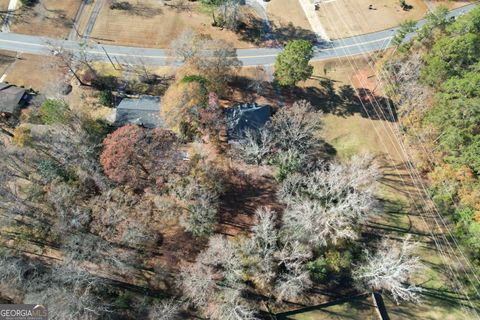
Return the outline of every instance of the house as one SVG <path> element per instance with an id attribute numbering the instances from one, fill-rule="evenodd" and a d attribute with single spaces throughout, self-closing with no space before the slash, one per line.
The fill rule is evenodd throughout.
<path id="1" fill-rule="evenodd" d="M 133 124 L 140 125 L 147 128 L 156 128 L 164 126 L 163 122 L 160 117 L 160 97 L 152 96 L 141 96 L 137 98 L 124 98 L 116 108 L 115 120 L 114 125 L 121 126 L 127 124 Z"/>
<path id="2" fill-rule="evenodd" d="M 18 87 L 14 85 L 6 83 L 0 83 L 0 112 L 8 116 L 15 115 L 19 113 L 21 105 L 22 105 L 26 98 L 26 89 Z"/>
<path id="3" fill-rule="evenodd" d="M 226 109 L 227 127 L 227 132 L 228 140 L 235 140 L 240 139 L 243 137 L 246 130 L 251 130 L 258 131 L 270 120 L 272 113 L 272 107 L 268 105 L 258 105 L 255 103 L 246 103 L 244 104 L 240 104 Z"/>

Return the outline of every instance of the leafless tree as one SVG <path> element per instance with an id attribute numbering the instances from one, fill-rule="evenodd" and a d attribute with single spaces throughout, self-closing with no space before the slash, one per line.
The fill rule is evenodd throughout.
<path id="1" fill-rule="evenodd" d="M 181 306 L 179 302 L 172 298 L 170 299 L 166 299 L 154 304 L 150 309 L 148 314 L 149 320 L 181 320 L 180 316 Z"/>
<path id="2" fill-rule="evenodd" d="M 276 253 L 279 265 L 284 271 L 280 275 L 276 282 L 274 291 L 277 297 L 277 301 L 286 300 L 295 300 L 313 285 L 310 279 L 310 273 L 306 267 L 306 263 L 312 256 L 311 250 L 306 246 L 295 240 L 287 240 L 283 245 L 280 251 Z"/>
<path id="3" fill-rule="evenodd" d="M 286 271 L 285 273 L 281 274 L 275 285 L 275 293 L 278 301 L 287 300 L 289 301 L 297 299 L 299 297 L 307 290 L 312 287 L 312 283 L 310 279 L 310 274 L 304 265 L 300 265 Z"/>
<path id="4" fill-rule="evenodd" d="M 354 239 L 357 235 L 356 228 L 374 211 L 375 203 L 374 191 L 378 174 L 378 168 L 371 164 L 371 158 L 367 156 L 356 156 L 346 163 L 334 162 L 327 166 L 326 164 L 307 176 L 294 175 L 286 178 L 279 190 L 279 199 L 288 204 L 283 217 L 285 227 L 294 238 L 314 246 L 325 246 L 330 242 L 335 243 L 340 239 Z"/>
<path id="5" fill-rule="evenodd" d="M 49 306 L 49 312 L 54 315 L 59 319 L 76 319 L 80 318 L 95 319 L 102 319 L 112 312 L 111 306 L 104 302 L 100 294 L 104 285 L 100 279 L 91 275 L 80 269 L 73 269 L 69 267 L 58 267 L 53 270 L 52 279 L 43 279 L 42 282 L 49 282 L 48 286 L 42 284 L 40 290 L 30 292 L 25 296 L 24 303 L 41 303 Z"/>
<path id="6" fill-rule="evenodd" d="M 215 298 L 209 308 L 209 314 L 212 319 L 219 320 L 255 320 L 259 319 L 256 316 L 257 312 L 253 308 L 248 305 L 244 299 L 242 299 L 240 290 L 228 288 L 224 288 L 217 293 Z"/>
<path id="7" fill-rule="evenodd" d="M 263 287 L 267 287 L 275 277 L 276 273 L 276 268 L 275 253 L 278 248 L 277 243 L 279 238 L 275 223 L 276 214 L 270 207 L 261 207 L 255 211 L 256 223 L 252 228 L 252 234 L 246 244 L 246 251 L 249 256 L 255 260 L 255 265 L 252 273 L 257 284 Z"/>
<path id="8" fill-rule="evenodd" d="M 184 31 L 170 44 L 171 52 L 172 56 L 181 61 L 184 62 L 192 61 L 195 58 L 200 54 L 201 50 L 205 50 L 205 37 L 201 35 L 196 33 L 193 29 L 189 28 Z"/>
<path id="9" fill-rule="evenodd" d="M 253 69 L 253 73 L 252 77 L 251 82 L 248 86 L 248 88 L 252 90 L 256 93 L 260 93 L 263 89 L 264 85 L 267 81 L 266 80 L 266 74 L 265 70 L 262 66 L 258 66 Z"/>
<path id="10" fill-rule="evenodd" d="M 180 273 L 178 281 L 179 286 L 181 287 L 186 298 L 197 307 L 205 306 L 213 293 L 216 285 L 213 272 L 209 266 L 206 266 L 198 262 L 194 263 L 194 264 L 183 267 Z"/>
<path id="11" fill-rule="evenodd" d="M 314 110 L 313 106 L 305 100 L 301 100 L 288 107 L 281 108 L 272 118 L 272 120 L 268 123 L 268 127 L 275 138 L 275 142 L 278 148 L 283 151 L 294 149 L 304 154 L 310 154 L 316 150 L 319 146 L 320 142 L 317 136 L 320 129 L 322 128 L 321 113 Z"/>
<path id="12" fill-rule="evenodd" d="M 210 238 L 208 248 L 198 256 L 197 261 L 205 265 L 209 265 L 221 270 L 222 277 L 231 283 L 235 283 L 242 279 L 242 259 L 239 248 L 235 246 L 233 242 L 228 240 L 224 235 L 215 235 Z"/>
<path id="13" fill-rule="evenodd" d="M 220 24 L 219 27 L 224 27 L 232 31 L 236 31 L 241 18 L 241 5 L 240 0 L 225 0 L 219 7 L 218 13 L 220 17 L 217 20 L 214 16 L 214 24 Z M 220 19 L 222 19 L 222 23 L 218 23 Z"/>
<path id="14" fill-rule="evenodd" d="M 356 268 L 353 273 L 355 279 L 359 282 L 360 286 L 367 290 L 384 290 L 391 294 L 396 302 L 407 301 L 419 302 L 418 294 L 422 289 L 412 284 L 408 284 L 411 279 L 421 271 L 424 267 L 419 258 L 413 255 L 418 245 L 407 237 L 400 245 L 386 239 L 381 242 L 379 247 L 375 253 L 368 250 L 364 250 L 364 263 Z"/>
<path id="15" fill-rule="evenodd" d="M 237 155 L 244 161 L 247 163 L 257 164 L 261 164 L 270 155 L 273 150 L 274 144 L 273 145 L 274 138 L 272 133 L 266 128 L 263 128 L 258 132 L 251 130 L 246 130 L 243 138 L 233 145 L 233 152 Z"/>
<path id="16" fill-rule="evenodd" d="M 201 74 L 206 76 L 210 81 L 213 87 L 214 88 L 224 84 L 229 81 L 234 71 L 241 67 L 242 63 L 238 58 L 236 49 L 229 43 L 223 40 L 217 39 L 212 40 L 206 40 L 204 45 L 206 50 L 201 51 L 195 64 L 196 64 Z"/>

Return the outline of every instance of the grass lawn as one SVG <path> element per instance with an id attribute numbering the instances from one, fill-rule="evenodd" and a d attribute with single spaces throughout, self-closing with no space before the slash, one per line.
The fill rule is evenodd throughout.
<path id="1" fill-rule="evenodd" d="M 0 11 L 6 11 L 8 8 L 9 0 L 0 0 Z"/>
<path id="2" fill-rule="evenodd" d="M 180 9 L 169 6 L 162 6 L 157 0 L 146 0 L 141 2 L 135 1 L 128 1 L 132 4 L 133 9 L 129 11 L 121 10 L 112 10 L 107 3 L 102 8 L 92 32 L 91 36 L 102 42 L 106 43 L 133 46 L 168 48 L 173 40 L 185 30 L 190 28 L 200 33 L 208 34 L 215 39 L 223 39 L 230 42 L 237 48 L 244 48 L 253 47 L 252 43 L 242 41 L 235 33 L 228 30 L 222 30 L 211 26 L 212 22 L 212 15 L 204 10 L 200 10 L 200 4 L 195 2 L 186 2 L 187 8 Z"/>
<path id="3" fill-rule="evenodd" d="M 18 86 L 22 86 L 43 92 L 44 93 L 54 86 L 63 75 L 59 72 L 55 72 L 51 67 L 51 63 L 53 63 L 53 58 L 43 56 L 27 54 L 22 54 L 9 71 L 5 81 L 7 81 Z"/>
<path id="4" fill-rule="evenodd" d="M 410 11 L 405 11 L 400 7 L 398 0 L 358 0 L 354 1 L 342 0 L 334 0 L 334 1 L 322 4 L 317 12 L 324 27 L 331 39 L 340 38 L 382 30 L 397 26 L 406 20 L 419 20 L 427 13 L 428 9 L 423 0 L 407 0 L 407 3 L 413 7 Z M 373 5 L 376 10 L 369 10 L 369 5 Z"/>
<path id="5" fill-rule="evenodd" d="M 378 196 L 382 200 L 383 208 L 379 214 L 371 218 L 367 225 L 367 232 L 377 235 L 381 234 L 396 239 L 402 239 L 409 233 L 420 245 L 417 255 L 421 258 L 426 267 L 425 272 L 413 281 L 426 289 L 421 296 L 423 302 L 417 305 L 412 303 L 396 304 L 385 295 L 384 299 L 391 319 L 469 319 L 463 312 L 458 295 L 452 292 L 446 266 L 429 234 L 435 223 L 426 216 L 423 207 L 424 203 L 418 188 L 418 181 L 412 181 L 401 147 L 392 133 L 396 126 L 394 122 L 376 119 L 371 120 L 360 112 L 355 111 L 350 113 L 340 112 L 338 107 L 325 107 L 326 97 L 333 96 L 320 81 L 328 79 L 333 80 L 333 87 L 337 90 L 346 84 L 359 88 L 362 84 L 372 91 L 375 84 L 373 78 L 368 76 L 369 72 L 373 73 L 363 57 L 355 57 L 350 61 L 358 68 L 354 71 L 346 60 L 336 60 L 312 63 L 314 67 L 314 78 L 302 83 L 302 88 L 310 94 L 311 101 L 317 101 L 317 105 L 325 111 L 323 138 L 337 150 L 337 158 L 347 158 L 359 152 L 370 152 L 378 156 L 383 174 L 379 187 Z M 354 305 L 343 304 L 329 308 L 295 315 L 289 319 L 302 319 L 306 320 L 321 319 L 369 319 L 377 317 L 364 309 Z M 359 81 L 359 78 L 370 79 L 369 81 Z M 447 259 L 449 265 L 454 264 Z M 315 93 L 321 97 L 314 97 Z"/>
<path id="6" fill-rule="evenodd" d="M 267 14 L 269 19 L 274 25 L 279 26 L 285 26 L 291 23 L 295 28 L 312 31 L 310 24 L 306 17 L 304 12 L 298 1 L 299 0 L 275 0 L 267 3 Z"/>
<path id="7" fill-rule="evenodd" d="M 74 17 L 79 7 L 82 0 L 64 0 L 60 1 L 54 0 L 43 0 L 32 8 L 21 7 L 20 15 L 13 18 L 12 21 L 11 32 L 33 35 L 45 36 L 61 38 L 66 38 L 70 31 Z"/>

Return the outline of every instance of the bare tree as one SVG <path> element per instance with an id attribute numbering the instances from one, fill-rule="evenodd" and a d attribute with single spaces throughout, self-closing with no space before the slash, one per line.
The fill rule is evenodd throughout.
<path id="1" fill-rule="evenodd" d="M 148 319 L 151 320 L 181 320 L 180 314 L 181 306 L 179 302 L 172 298 L 170 299 L 166 299 L 154 304 L 149 310 Z"/>
<path id="2" fill-rule="evenodd" d="M 187 299 L 196 306 L 199 307 L 205 306 L 213 293 L 216 286 L 216 284 L 213 277 L 214 275 L 210 267 L 197 262 L 197 263 L 183 267 L 180 273 L 178 283 Z"/>
<path id="3" fill-rule="evenodd" d="M 263 90 L 265 82 L 266 83 L 267 82 L 265 69 L 261 66 L 258 66 L 253 69 L 253 73 L 252 77 L 251 82 L 248 86 L 248 88 L 253 90 L 255 93 L 259 93 Z"/>
<path id="4" fill-rule="evenodd" d="M 197 261 L 205 265 L 209 265 L 220 270 L 222 277 L 232 284 L 238 282 L 242 277 L 242 259 L 239 248 L 237 247 L 223 235 L 215 235 L 210 238 L 208 248 L 198 256 Z"/>
<path id="5" fill-rule="evenodd" d="M 275 142 L 278 148 L 283 151 L 294 149 L 304 154 L 310 154 L 316 150 L 320 145 L 320 141 L 317 136 L 318 132 L 322 127 L 322 120 L 321 122 L 322 113 L 315 111 L 312 105 L 304 100 L 295 102 L 291 107 L 281 108 L 272 118 L 268 126 L 272 134 L 275 138 Z"/>
<path id="6" fill-rule="evenodd" d="M 243 138 L 233 145 L 233 152 L 237 155 L 244 161 L 247 163 L 257 164 L 258 165 L 265 161 L 268 156 L 272 153 L 274 145 L 273 142 L 274 138 L 272 133 L 266 128 L 263 128 L 258 132 L 251 130 L 246 130 Z"/>
<path id="7" fill-rule="evenodd" d="M 279 236 L 275 225 L 276 213 L 268 207 L 261 207 L 256 210 L 255 215 L 257 223 L 252 228 L 252 235 L 248 240 L 246 244 L 246 251 L 251 258 L 255 261 L 254 269 L 252 274 L 257 285 L 264 287 L 269 286 L 276 274 L 276 268 L 275 253 L 278 248 L 277 244 Z"/>
<path id="8" fill-rule="evenodd" d="M 282 249 L 276 253 L 279 265 L 284 271 L 277 279 L 274 290 L 277 297 L 277 301 L 286 300 L 295 300 L 313 285 L 310 279 L 310 273 L 306 268 L 306 263 L 312 256 L 311 250 L 306 246 L 297 241 L 287 240 L 283 245 Z"/>
<path id="9" fill-rule="evenodd" d="M 219 320 L 255 320 L 259 319 L 256 316 L 257 312 L 253 308 L 249 306 L 241 296 L 241 292 L 238 289 L 224 288 L 217 293 L 213 302 L 209 308 L 209 314 L 212 319 Z"/>
<path id="10" fill-rule="evenodd" d="M 346 163 L 332 163 L 328 166 L 325 164 L 320 168 L 307 176 L 294 175 L 287 178 L 279 189 L 279 199 L 288 204 L 283 217 L 285 227 L 294 238 L 314 246 L 325 246 L 330 242 L 335 243 L 340 239 L 354 239 L 357 235 L 356 229 L 372 212 L 375 206 L 375 200 L 374 193 L 378 172 L 377 166 L 371 164 L 371 158 L 367 156 L 356 156 Z"/>
<path id="11" fill-rule="evenodd" d="M 201 35 L 196 33 L 193 29 L 188 28 L 180 34 L 170 45 L 171 51 L 172 56 L 179 60 L 183 62 L 187 62 L 191 61 L 199 55 L 201 50 L 205 50 L 205 37 Z"/>
<path id="12" fill-rule="evenodd" d="M 48 282 L 48 286 L 40 285 L 41 289 L 37 291 L 32 291 L 25 296 L 24 303 L 41 303 L 49 306 L 49 311 L 60 319 L 77 319 L 81 318 L 94 319 L 102 319 L 112 312 L 110 304 L 105 303 L 101 295 L 104 283 L 99 278 L 95 277 L 80 269 L 73 269 L 69 267 L 56 267 L 51 275 L 52 279 L 42 279 L 42 282 Z"/>
<path id="13" fill-rule="evenodd" d="M 301 295 L 313 285 L 310 279 L 310 274 L 304 265 L 295 265 L 295 267 L 287 270 L 285 273 L 281 274 L 275 285 L 275 293 L 277 297 L 277 301 L 287 300 L 289 301 L 294 300 L 301 296 Z"/>
<path id="14" fill-rule="evenodd" d="M 237 30 L 241 17 L 241 5 L 240 0 L 224 0 L 220 6 L 218 11 L 219 17 L 214 17 L 214 24 L 215 24 L 221 27 L 224 27 L 230 30 L 235 31 Z"/>
<path id="15" fill-rule="evenodd" d="M 374 253 L 368 250 L 364 250 L 364 263 L 356 268 L 353 273 L 354 277 L 359 283 L 361 287 L 367 290 L 384 290 L 391 294 L 396 302 L 407 301 L 419 302 L 418 294 L 422 289 L 412 284 L 408 284 L 409 280 L 421 271 L 424 267 L 419 258 L 413 255 L 417 247 L 416 243 L 410 241 L 409 236 L 400 244 L 385 239 L 381 242 L 378 250 Z"/>

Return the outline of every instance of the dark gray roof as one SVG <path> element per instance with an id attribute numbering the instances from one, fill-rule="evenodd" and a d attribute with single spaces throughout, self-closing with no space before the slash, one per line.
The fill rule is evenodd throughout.
<path id="1" fill-rule="evenodd" d="M 18 87 L 14 85 L 4 83 L 0 83 L 0 112 L 3 112 L 12 114 L 19 110 L 20 106 L 19 104 L 25 94 L 25 89 Z"/>
<path id="2" fill-rule="evenodd" d="M 121 101 L 116 110 L 116 115 L 115 124 L 118 125 L 132 124 L 143 125 L 144 127 L 151 128 L 163 127 L 163 122 L 160 117 L 160 97 L 152 96 L 142 96 L 138 98 L 126 98 Z"/>
<path id="3" fill-rule="evenodd" d="M 268 105 L 258 105 L 255 103 L 247 103 L 234 106 L 230 108 L 226 109 L 228 139 L 238 139 L 243 137 L 245 130 L 259 130 L 269 121 L 272 114 L 272 107 Z"/>

